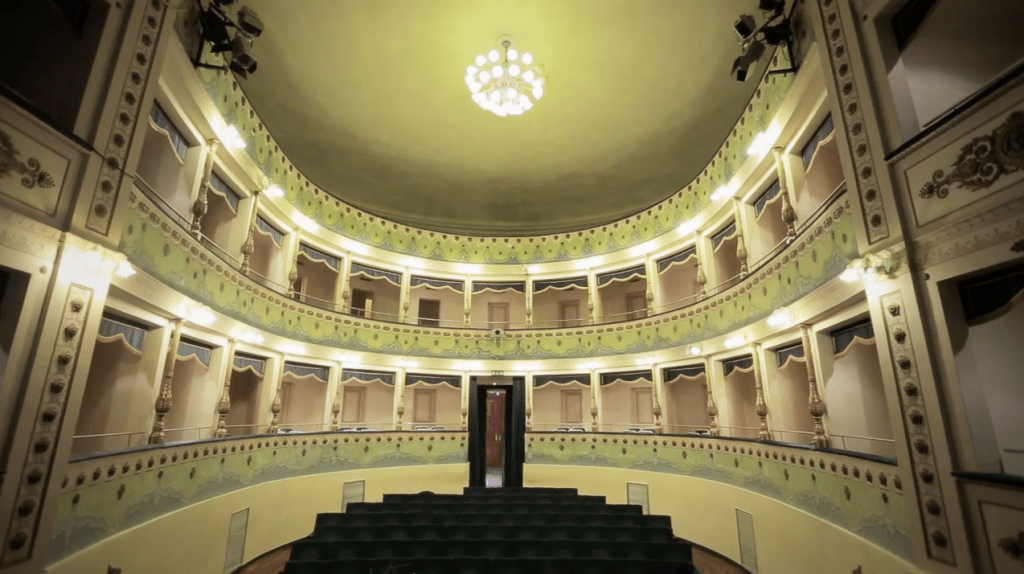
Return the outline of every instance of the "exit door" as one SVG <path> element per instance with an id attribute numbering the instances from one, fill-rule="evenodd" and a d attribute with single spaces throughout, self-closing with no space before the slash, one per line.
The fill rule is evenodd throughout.
<path id="1" fill-rule="evenodd" d="M 512 377 L 511 382 L 479 381 L 477 377 L 471 377 L 468 415 L 469 429 L 468 451 L 470 466 L 469 486 L 512 487 L 521 487 L 523 463 L 525 451 L 525 377 Z"/>

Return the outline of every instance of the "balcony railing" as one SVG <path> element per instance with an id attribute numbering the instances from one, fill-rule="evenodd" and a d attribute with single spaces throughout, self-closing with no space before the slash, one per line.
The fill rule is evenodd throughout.
<path id="1" fill-rule="evenodd" d="M 604 315 L 595 319 L 597 324 L 618 323 L 644 319 L 678 311 L 736 286 L 746 277 L 754 274 L 770 264 L 793 242 L 787 239 L 780 242 L 751 266 L 747 274 L 734 276 L 717 285 L 707 288 L 705 298 L 693 294 L 668 303 L 658 304 L 655 315 L 649 315 L 645 309 Z M 291 290 L 289 286 L 250 269 L 247 277 L 255 283 L 280 295 L 287 297 L 314 308 L 341 313 L 342 303 L 299 293 L 288 294 Z M 534 320 L 532 327 L 527 327 L 525 320 L 511 321 L 500 325 L 487 321 L 471 321 L 468 328 L 472 329 L 489 330 L 499 327 L 511 330 L 565 328 L 576 328 L 590 323 L 587 318 L 563 321 L 551 319 Z M 142 180 L 136 177 L 136 188 L 165 213 L 186 233 L 190 233 L 190 217 L 178 212 Z M 832 193 L 796 230 L 796 238 L 800 238 L 846 193 L 846 186 L 843 182 Z M 218 245 L 208 236 L 200 235 L 200 243 L 226 265 L 239 271 L 242 258 L 229 253 Z M 351 308 L 349 314 L 371 320 L 392 323 L 402 323 L 400 315 L 373 310 L 369 312 L 358 308 Z M 439 319 L 437 328 L 465 329 L 462 321 Z M 420 317 L 410 316 L 405 319 L 404 324 L 419 324 Z M 436 319 L 427 318 L 430 322 Z"/>

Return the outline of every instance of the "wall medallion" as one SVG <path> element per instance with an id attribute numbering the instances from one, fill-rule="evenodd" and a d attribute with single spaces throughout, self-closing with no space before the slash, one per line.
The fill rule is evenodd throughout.
<path id="1" fill-rule="evenodd" d="M 962 147 L 950 173 L 946 174 L 945 170 L 935 170 L 931 180 L 924 185 L 918 193 L 921 198 L 929 199 L 933 198 L 944 199 L 949 195 L 950 185 L 955 185 L 972 192 L 988 188 L 1003 176 L 1024 169 L 1024 112 L 1016 111 L 1011 114 L 1004 123 L 991 133 L 976 137 Z"/>

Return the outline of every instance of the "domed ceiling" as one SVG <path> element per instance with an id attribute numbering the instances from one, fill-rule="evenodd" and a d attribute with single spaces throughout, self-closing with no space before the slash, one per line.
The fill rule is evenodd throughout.
<path id="1" fill-rule="evenodd" d="M 302 0 L 244 0 L 261 16 L 266 30 L 253 46 L 260 68 L 241 86 L 284 152 L 309 179 L 337 197 L 368 212 L 411 225 L 447 232 L 486 235 L 525 235 L 566 231 L 602 224 L 638 212 L 684 187 L 706 166 L 742 112 L 758 82 L 739 83 L 730 76 L 731 63 L 739 51 L 732 25 L 739 13 L 756 10 L 757 0 L 522 0 L 510 1 L 430 0 Z M 499 117 L 475 105 L 462 78 L 475 56 L 494 48 L 497 37 L 512 34 L 521 52 L 531 52 L 548 76 L 543 99 L 521 116 Z"/>

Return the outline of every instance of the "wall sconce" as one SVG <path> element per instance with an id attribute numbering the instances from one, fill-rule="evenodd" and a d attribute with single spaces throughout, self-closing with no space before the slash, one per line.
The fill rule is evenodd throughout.
<path id="1" fill-rule="evenodd" d="M 209 307 L 195 302 L 191 302 L 186 305 L 182 315 L 187 321 L 200 326 L 210 326 L 217 318 Z"/>
<path id="2" fill-rule="evenodd" d="M 745 338 L 741 335 L 735 335 L 725 340 L 723 344 L 727 348 L 731 349 L 739 347 L 745 343 Z"/>
<path id="3" fill-rule="evenodd" d="M 702 348 L 698 345 L 692 345 L 688 347 L 688 354 L 692 356 L 699 356 L 702 352 Z"/>
<path id="4" fill-rule="evenodd" d="M 126 279 L 136 274 L 136 272 L 130 263 L 126 260 L 121 262 L 115 270 L 114 273 L 116 276 L 121 278 Z"/>
<path id="5" fill-rule="evenodd" d="M 245 331 L 236 335 L 235 339 L 251 344 L 261 344 L 265 338 L 261 334 L 254 331 Z"/>
<path id="6" fill-rule="evenodd" d="M 306 348 L 303 346 L 291 343 L 285 343 L 280 346 L 279 350 L 283 353 L 294 355 L 301 355 L 306 353 Z"/>
<path id="7" fill-rule="evenodd" d="M 793 313 L 787 308 L 778 308 L 768 318 L 766 321 L 769 326 L 776 327 L 787 327 L 791 325 L 793 321 Z"/>
<path id="8" fill-rule="evenodd" d="M 895 258 L 890 250 L 882 250 L 877 253 L 869 253 L 860 258 L 852 260 L 840 276 L 843 281 L 852 282 L 865 278 L 870 275 L 888 275 L 895 269 L 896 265 Z"/>

